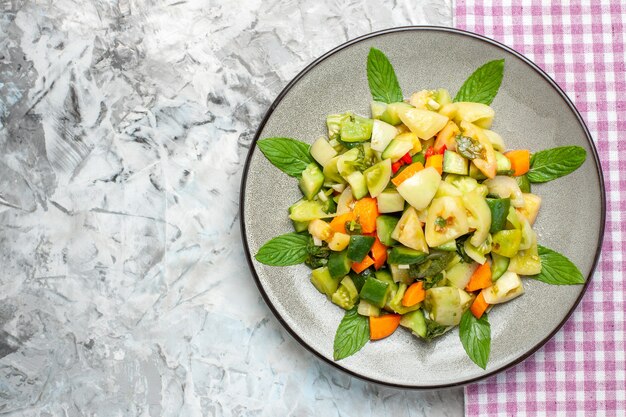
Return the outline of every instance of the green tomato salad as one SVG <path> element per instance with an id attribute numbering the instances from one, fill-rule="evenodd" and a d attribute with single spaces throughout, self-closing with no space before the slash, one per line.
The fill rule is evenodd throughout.
<path id="1" fill-rule="evenodd" d="M 370 115 L 359 115 L 349 111 L 326 116 L 327 134 L 310 144 L 283 137 L 258 140 L 259 148 L 272 164 L 296 179 L 303 196 L 288 209 L 295 230 L 270 240 L 256 253 L 255 260 L 274 267 L 304 263 L 311 268 L 310 281 L 323 296 L 346 312 L 338 327 L 334 343 L 335 361 L 353 355 L 369 341 L 387 338 L 401 327 L 427 342 L 458 326 L 461 343 L 470 358 L 483 369 L 487 366 L 491 343 L 489 313 L 493 307 L 524 295 L 524 280 L 529 278 L 556 285 L 585 283 L 581 272 L 564 256 L 538 244 L 534 228 L 542 198 L 531 190 L 531 184 L 550 181 L 575 171 L 586 159 L 585 149 L 573 145 L 534 152 L 529 149 L 508 149 L 503 138 L 491 128 L 496 114 L 491 106 L 504 76 L 504 59 L 483 64 L 466 81 L 453 99 L 446 88 L 420 90 L 404 98 L 390 60 L 380 51 L 372 47 L 367 60 L 367 75 L 372 97 Z"/>

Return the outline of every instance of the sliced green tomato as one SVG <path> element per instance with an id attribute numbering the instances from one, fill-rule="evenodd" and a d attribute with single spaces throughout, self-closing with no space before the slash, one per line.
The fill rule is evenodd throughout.
<path id="1" fill-rule="evenodd" d="M 520 250 L 526 250 L 528 249 L 537 242 L 537 237 L 535 232 L 529 222 L 525 217 L 517 215 L 518 218 L 522 226 L 521 228 L 522 236 L 520 244 Z"/>
<path id="2" fill-rule="evenodd" d="M 495 114 L 494 110 L 487 105 L 481 103 L 467 102 L 456 102 L 456 117 L 460 120 L 473 123 L 479 120 L 484 127 L 488 128 L 491 122 Z"/>
<path id="3" fill-rule="evenodd" d="M 470 243 L 468 238 L 464 243 L 464 250 L 467 255 L 473 260 L 478 263 L 482 265 L 486 262 L 486 255 L 485 257 L 486 252 L 481 250 Z"/>
<path id="4" fill-rule="evenodd" d="M 496 151 L 495 153 L 497 166 L 497 174 L 500 175 L 508 175 L 511 171 L 511 163 L 509 159 L 504 155 L 501 153 Z"/>
<path id="5" fill-rule="evenodd" d="M 409 275 L 409 269 L 401 268 L 397 265 L 393 264 L 389 264 L 390 269 L 392 278 L 394 282 L 398 283 L 399 282 L 409 284 L 414 280 Z"/>
<path id="6" fill-rule="evenodd" d="M 452 99 L 448 90 L 443 88 L 438 88 L 435 93 L 434 96 L 435 101 L 441 106 L 443 106 L 452 103 Z"/>
<path id="7" fill-rule="evenodd" d="M 461 191 L 451 184 L 445 181 L 442 181 L 439 185 L 439 186 L 435 195 L 435 198 L 448 196 L 453 197 L 460 197 L 464 194 Z"/>
<path id="8" fill-rule="evenodd" d="M 447 117 L 433 111 L 422 109 L 412 108 L 410 109 L 405 109 L 399 113 L 400 118 L 407 127 L 421 139 L 425 140 L 431 138 L 445 126 L 449 119 Z"/>
<path id="9" fill-rule="evenodd" d="M 302 232 L 309 229 L 308 228 L 309 222 L 307 221 L 300 222 L 296 221 L 292 221 L 293 226 L 295 231 L 298 232 Z"/>
<path id="10" fill-rule="evenodd" d="M 324 137 L 320 137 L 311 145 L 310 152 L 311 156 L 323 167 L 333 158 L 337 155 L 337 152 Z"/>
<path id="11" fill-rule="evenodd" d="M 471 213 L 471 219 L 467 219 L 471 227 L 475 228 L 475 232 L 469 240 L 473 246 L 480 246 L 487 238 L 490 232 L 490 228 L 492 223 L 490 208 L 484 198 L 475 191 L 463 195 L 463 202 L 466 209 Z"/>
<path id="12" fill-rule="evenodd" d="M 357 311 L 359 315 L 370 317 L 378 317 L 380 314 L 380 308 L 375 306 L 368 302 L 363 299 L 360 299 Z"/>
<path id="13" fill-rule="evenodd" d="M 387 301 L 390 290 L 389 284 L 387 283 L 371 277 L 368 277 L 365 282 L 359 294 L 361 299 L 366 301 L 379 308 L 383 308 Z"/>
<path id="14" fill-rule="evenodd" d="M 493 233 L 492 252 L 503 256 L 511 258 L 517 254 L 521 241 L 521 235 L 522 235 L 520 230 L 515 229 L 513 230 L 502 230 L 494 234 Z"/>
<path id="15" fill-rule="evenodd" d="M 541 205 L 541 197 L 530 193 L 523 193 L 523 198 L 525 203 L 523 208 L 518 208 L 517 211 L 520 215 L 524 216 L 532 225 L 535 221 L 538 214 L 539 209 Z"/>
<path id="16" fill-rule="evenodd" d="M 387 186 L 391 178 L 392 171 L 391 166 L 391 160 L 387 159 L 372 166 L 364 171 L 367 187 L 371 196 L 375 198 L 379 196 Z"/>
<path id="17" fill-rule="evenodd" d="M 321 189 L 324 182 L 324 176 L 322 171 L 316 163 L 310 163 L 302 172 L 301 177 L 299 180 L 299 186 L 306 199 L 311 200 L 318 194 Z"/>
<path id="18" fill-rule="evenodd" d="M 510 264 L 508 266 L 508 271 L 523 275 L 535 275 L 540 273 L 542 269 L 541 260 L 539 256 L 536 241 L 528 250 L 521 250 L 510 260 Z"/>
<path id="19" fill-rule="evenodd" d="M 389 264 L 408 265 L 422 262 L 427 258 L 427 253 L 420 251 L 401 246 L 397 246 L 389 250 L 387 261 Z"/>
<path id="20" fill-rule="evenodd" d="M 354 114 L 349 120 L 345 120 L 341 123 L 340 136 L 342 141 L 351 143 L 356 142 L 362 142 L 371 138 L 373 125 L 372 119 L 365 118 Z"/>
<path id="21" fill-rule="evenodd" d="M 379 239 L 383 244 L 387 246 L 391 246 L 397 243 L 391 236 L 394 230 L 398 223 L 399 219 L 395 217 L 387 215 L 380 215 L 376 220 L 376 232 Z"/>
<path id="22" fill-rule="evenodd" d="M 487 128 L 484 128 L 483 131 L 485 135 L 491 144 L 494 150 L 499 152 L 503 152 L 505 148 L 503 139 L 502 138 L 499 134 Z"/>
<path id="23" fill-rule="evenodd" d="M 448 326 L 458 325 L 463 313 L 463 307 L 467 302 L 467 297 L 465 292 L 459 288 L 449 287 L 436 287 L 426 290 L 424 305 L 427 311 L 429 311 L 431 319 L 441 325 Z M 463 293 L 463 300 L 460 298 Z"/>
<path id="24" fill-rule="evenodd" d="M 404 181 L 397 187 L 397 189 L 401 196 L 412 206 L 416 209 L 419 210 L 426 208 L 431 202 L 436 193 L 441 181 L 441 176 L 434 167 L 427 167 Z"/>
<path id="25" fill-rule="evenodd" d="M 306 222 L 317 219 L 332 217 L 335 215 L 330 215 L 324 211 L 324 206 L 321 202 L 314 200 L 307 200 L 303 199 L 291 206 L 289 210 L 290 212 L 289 216 L 291 220 L 299 222 Z"/>
<path id="26" fill-rule="evenodd" d="M 460 127 L 464 136 L 467 136 L 478 141 L 484 150 L 484 154 L 482 158 L 475 158 L 472 162 L 483 174 L 489 178 L 492 178 L 496 176 L 497 167 L 497 163 L 494 150 L 491 144 L 481 128 L 476 125 L 466 121 L 460 121 Z"/>
<path id="27" fill-rule="evenodd" d="M 523 207 L 525 203 L 522 193 L 517 182 L 514 178 L 506 176 L 501 176 L 499 175 L 494 178 L 486 180 L 483 184 L 487 186 L 490 194 L 496 195 L 500 198 L 511 198 L 511 205 L 515 207 Z"/>
<path id="28" fill-rule="evenodd" d="M 504 198 L 502 199 L 486 199 L 486 202 L 490 210 L 491 214 L 491 221 L 489 233 L 494 233 L 504 229 L 509 211 L 510 205 L 510 198 Z"/>
<path id="29" fill-rule="evenodd" d="M 353 195 L 356 200 L 360 199 L 366 196 L 368 192 L 367 184 L 365 176 L 359 171 L 354 171 L 347 176 L 346 179 L 350 186 Z"/>
<path id="30" fill-rule="evenodd" d="M 450 184 L 457 188 L 461 193 L 467 193 L 477 189 L 480 185 L 477 180 L 470 177 L 458 175 L 450 174 L 445 177 L 445 182 Z"/>
<path id="31" fill-rule="evenodd" d="M 332 252 L 330 253 L 327 265 L 330 275 L 334 278 L 338 278 L 342 277 L 346 275 L 350 272 L 352 261 L 348 257 L 347 250 L 339 252 Z"/>
<path id="32" fill-rule="evenodd" d="M 424 233 L 416 211 L 413 207 L 408 207 L 400 219 L 391 235 L 391 238 L 412 249 L 423 252 L 428 253 L 428 245 L 424 236 Z"/>
<path id="33" fill-rule="evenodd" d="M 380 120 L 374 120 L 373 124 L 371 142 L 371 148 L 376 151 L 383 152 L 392 140 L 394 138 L 398 135 L 398 130 L 393 126 Z"/>
<path id="34" fill-rule="evenodd" d="M 404 210 L 405 201 L 403 197 L 394 189 L 386 189 L 378 195 L 377 200 L 378 209 L 379 213 L 390 213 L 399 212 Z"/>
<path id="35" fill-rule="evenodd" d="M 469 227 L 465 208 L 460 197 L 441 197 L 433 200 L 428 212 L 425 229 L 425 236 L 428 246 L 433 247 L 438 246 L 465 234 L 469 232 Z"/>
<path id="36" fill-rule="evenodd" d="M 348 258 L 355 262 L 361 262 L 369 252 L 371 248 L 375 241 L 375 238 L 370 236 L 352 235 L 350 237 L 350 241 L 347 252 L 348 254 Z"/>
<path id="37" fill-rule="evenodd" d="M 489 304 L 500 304 L 511 300 L 523 294 L 524 290 L 522 282 L 518 275 L 512 272 L 505 272 L 492 286 L 487 288 L 482 291 L 485 301 Z"/>
<path id="38" fill-rule="evenodd" d="M 426 335 L 426 324 L 424 315 L 422 310 L 421 309 L 406 313 L 401 317 L 400 325 L 411 330 L 413 334 L 419 337 L 424 338 Z"/>
<path id="39" fill-rule="evenodd" d="M 318 291 L 328 296 L 330 298 L 337 289 L 339 284 L 339 280 L 331 276 L 327 267 L 321 267 L 312 271 L 311 277 L 311 281 Z"/>
<path id="40" fill-rule="evenodd" d="M 443 165 L 443 172 L 461 175 L 468 175 L 468 160 L 459 154 L 453 151 L 447 150 L 444 152 Z"/>
<path id="41" fill-rule="evenodd" d="M 469 282 L 471 277 L 474 272 L 478 267 L 478 263 L 469 263 L 459 262 L 454 265 L 446 270 L 446 277 L 447 281 L 455 287 L 462 289 L 466 287 Z"/>
<path id="42" fill-rule="evenodd" d="M 509 211 L 507 215 L 507 221 L 506 228 L 511 229 L 517 229 L 521 231 L 523 226 L 519 216 L 518 216 L 517 212 L 513 207 L 509 207 Z"/>
<path id="43" fill-rule="evenodd" d="M 338 199 L 337 204 L 337 211 L 336 211 L 338 215 L 346 213 L 352 211 L 352 207 L 354 202 L 354 198 L 351 187 L 349 186 L 343 190 Z"/>
<path id="44" fill-rule="evenodd" d="M 344 309 L 348 310 L 353 308 L 358 298 L 358 292 L 356 287 L 350 277 L 347 276 L 342 279 L 338 289 L 332 294 L 331 301 L 335 304 Z"/>
<path id="45" fill-rule="evenodd" d="M 324 165 L 323 172 L 325 178 L 325 182 L 328 182 L 341 184 L 345 184 L 345 179 L 340 175 L 337 164 L 342 155 L 340 155 L 332 158 Z"/>
<path id="46" fill-rule="evenodd" d="M 509 267 L 510 262 L 510 258 L 492 252 L 491 254 L 492 262 L 491 266 L 492 280 L 494 282 L 500 278 L 504 272 L 506 272 Z"/>
<path id="47" fill-rule="evenodd" d="M 402 299 L 407 289 L 409 284 L 405 282 L 403 282 L 398 285 L 398 288 L 394 296 L 388 304 L 391 309 L 395 312 L 399 314 L 406 314 L 412 311 L 416 311 L 422 306 L 421 302 L 409 307 L 407 307 L 402 305 Z"/>
<path id="48" fill-rule="evenodd" d="M 515 177 L 515 178 L 522 193 L 530 193 L 531 191 L 531 184 L 526 174 L 519 176 Z"/>

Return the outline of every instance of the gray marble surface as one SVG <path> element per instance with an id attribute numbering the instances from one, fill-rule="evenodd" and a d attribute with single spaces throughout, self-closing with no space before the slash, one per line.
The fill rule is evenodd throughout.
<path id="1" fill-rule="evenodd" d="M 289 79 L 320 54 L 349 39 L 382 28 L 411 24 L 451 25 L 451 0 L 403 1 L 251 1 L 64 0 L 44 1 L 0 0 L 0 308 L 0 415 L 15 416 L 451 416 L 463 415 L 462 389 L 422 393 L 391 389 L 355 380 L 314 358 L 285 332 L 261 299 L 244 260 L 237 213 L 241 168 L 256 127 L 268 106 Z"/>

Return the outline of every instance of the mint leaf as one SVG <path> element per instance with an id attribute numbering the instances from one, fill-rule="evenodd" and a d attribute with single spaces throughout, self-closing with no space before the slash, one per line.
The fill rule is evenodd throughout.
<path id="1" fill-rule="evenodd" d="M 367 76 L 369 85 L 373 100 L 388 103 L 400 102 L 403 101 L 403 96 L 393 67 L 384 53 L 376 48 L 371 48 L 368 55 L 367 66 Z"/>
<path id="2" fill-rule="evenodd" d="M 474 315 L 467 309 L 461 319 L 459 333 L 461 342 L 466 352 L 472 361 L 485 370 L 490 355 L 491 333 L 490 325 L 486 313 L 480 319 L 476 319 Z"/>
<path id="3" fill-rule="evenodd" d="M 542 268 L 541 273 L 529 277 L 548 284 L 555 285 L 568 285 L 585 284 L 585 279 L 579 269 L 566 257 L 548 248 L 538 245 L 538 252 L 541 260 Z"/>
<path id="4" fill-rule="evenodd" d="M 350 310 L 346 311 L 345 315 L 339 325 L 334 340 L 334 360 L 337 361 L 350 356 L 358 351 L 366 344 L 369 339 L 369 323 L 368 318 L 357 313 L 357 306 Z"/>
<path id="5" fill-rule="evenodd" d="M 264 264 L 272 266 L 286 266 L 299 264 L 303 262 L 307 259 L 308 255 L 307 245 L 310 237 L 306 234 L 300 234 L 291 232 L 281 235 L 270 240 L 263 245 L 255 256 L 256 260 Z"/>
<path id="6" fill-rule="evenodd" d="M 504 66 L 504 59 L 501 59 L 488 62 L 476 70 L 464 83 L 454 99 L 454 102 L 471 102 L 482 103 L 487 105 L 491 104 L 499 89 L 503 78 Z"/>
<path id="7" fill-rule="evenodd" d="M 293 177 L 299 177 L 308 164 L 312 162 L 309 152 L 310 145 L 291 138 L 277 137 L 263 139 L 258 141 L 258 145 L 261 151 L 272 164 L 287 174 Z"/>
<path id="8" fill-rule="evenodd" d="M 528 180 L 532 183 L 544 183 L 564 176 L 574 171 L 582 165 L 586 159 L 586 152 L 584 148 L 577 146 L 563 146 L 537 152 L 531 156 L 530 169 L 527 174 Z"/>

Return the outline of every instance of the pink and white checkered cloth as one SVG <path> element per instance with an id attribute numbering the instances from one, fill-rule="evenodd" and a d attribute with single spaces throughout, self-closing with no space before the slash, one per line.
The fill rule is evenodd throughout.
<path id="1" fill-rule="evenodd" d="M 588 291 L 576 311 L 558 334 L 534 355 L 514 368 L 482 382 L 467 386 L 465 390 L 466 416 L 526 416 L 530 415 L 565 416 L 626 416 L 625 303 L 624 260 L 626 228 L 626 101 L 626 69 L 624 48 L 626 43 L 626 2 L 622 0 L 555 1 L 525 0 L 456 0 L 454 16 L 456 27 L 485 35 L 510 46 L 528 57 L 550 74 L 571 98 L 586 121 L 598 148 L 605 176 L 607 196 L 607 219 L 604 245 L 599 265 Z"/>

